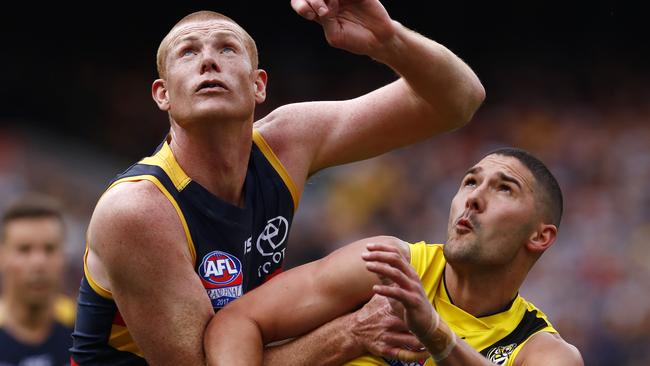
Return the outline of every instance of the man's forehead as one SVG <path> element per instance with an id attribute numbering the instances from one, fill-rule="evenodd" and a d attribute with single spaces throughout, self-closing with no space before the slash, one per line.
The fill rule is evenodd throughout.
<path id="1" fill-rule="evenodd" d="M 209 36 L 215 33 L 231 33 L 241 41 L 244 42 L 243 29 L 235 23 L 226 19 L 209 19 L 211 20 L 196 21 L 192 21 L 181 25 L 172 30 L 169 36 L 170 44 L 174 45 L 189 36 Z"/>
<path id="2" fill-rule="evenodd" d="M 489 175 L 502 173 L 517 179 L 532 190 L 534 178 L 532 174 L 526 166 L 514 157 L 495 154 L 492 154 L 485 157 L 481 160 L 468 171 L 479 172 Z"/>

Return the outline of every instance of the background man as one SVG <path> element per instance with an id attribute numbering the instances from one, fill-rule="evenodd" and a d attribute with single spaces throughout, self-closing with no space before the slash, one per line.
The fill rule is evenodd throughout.
<path id="1" fill-rule="evenodd" d="M 3 213 L 0 231 L 0 278 L 2 282 L 2 295 L 0 305 L 0 365 L 22 365 L 61 366 L 69 364 L 69 356 L 68 349 L 72 343 L 70 337 L 74 318 L 74 303 L 60 294 L 64 273 L 65 257 L 64 253 L 65 231 L 62 213 L 57 204 L 47 197 L 39 196 L 27 196 L 15 202 Z"/>

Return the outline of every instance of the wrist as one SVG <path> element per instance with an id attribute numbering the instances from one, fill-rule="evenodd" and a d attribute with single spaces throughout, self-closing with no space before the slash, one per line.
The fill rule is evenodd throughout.
<path id="1" fill-rule="evenodd" d="M 356 323 L 355 312 L 347 315 L 340 317 L 335 320 L 337 329 L 342 330 L 338 333 L 343 337 L 342 342 L 342 352 L 348 355 L 353 355 L 356 357 L 363 355 L 366 351 L 362 340 L 356 330 Z"/>
<path id="2" fill-rule="evenodd" d="M 404 33 L 409 31 L 402 24 L 394 20 L 391 20 L 391 28 L 390 32 L 387 32 L 385 36 L 381 37 L 378 48 L 377 47 L 368 54 L 371 58 L 379 62 L 390 66 L 392 61 L 399 53 L 399 51 L 404 43 Z"/>
<path id="3" fill-rule="evenodd" d="M 425 346 L 436 362 L 446 359 L 456 346 L 457 341 L 455 333 L 451 330 L 447 324 L 443 322 L 438 313 L 432 309 L 433 315 L 432 323 L 431 325 L 424 335 L 418 337 L 423 344 Z"/>

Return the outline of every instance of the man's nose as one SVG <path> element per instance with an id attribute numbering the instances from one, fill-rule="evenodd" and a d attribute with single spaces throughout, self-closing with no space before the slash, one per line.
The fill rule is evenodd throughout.
<path id="1" fill-rule="evenodd" d="M 219 64 L 218 63 L 217 56 L 214 52 L 208 51 L 202 52 L 201 74 L 212 71 L 220 72 Z"/>
<path id="2" fill-rule="evenodd" d="M 34 269 L 41 269 L 45 268 L 48 264 L 49 257 L 48 253 L 44 250 L 36 249 L 38 250 L 33 250 L 30 254 L 29 260 L 30 264 L 30 267 Z"/>
<path id="3" fill-rule="evenodd" d="M 473 210 L 478 212 L 482 212 L 485 208 L 486 204 L 484 195 L 486 190 L 481 186 L 479 186 L 470 193 L 467 197 L 465 207 L 470 210 Z"/>

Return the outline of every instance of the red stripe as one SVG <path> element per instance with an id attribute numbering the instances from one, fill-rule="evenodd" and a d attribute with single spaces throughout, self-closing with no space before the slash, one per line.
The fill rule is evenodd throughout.
<path id="1" fill-rule="evenodd" d="M 266 277 L 263 282 L 264 283 L 268 282 L 270 280 L 274 277 L 278 275 L 283 272 L 283 270 L 282 268 L 278 268 L 273 272 L 271 273 L 267 276 Z"/>
<path id="2" fill-rule="evenodd" d="M 71 356 L 70 359 L 70 366 L 79 366 L 74 360 Z"/>
<path id="3" fill-rule="evenodd" d="M 114 324 L 126 327 L 126 325 L 119 311 L 118 309 L 113 320 L 113 324 Z"/>

